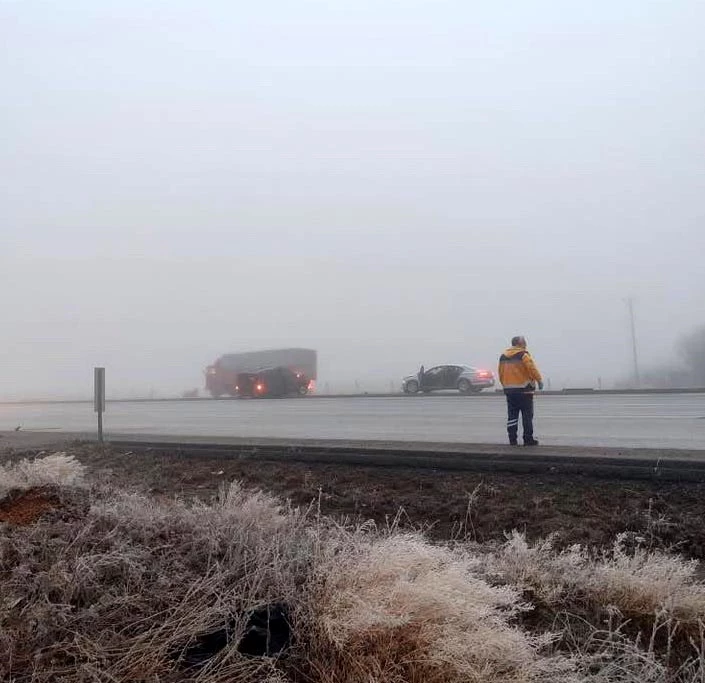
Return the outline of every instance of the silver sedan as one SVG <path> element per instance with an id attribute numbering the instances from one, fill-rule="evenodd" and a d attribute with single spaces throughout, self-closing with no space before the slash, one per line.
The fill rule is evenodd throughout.
<path id="1" fill-rule="evenodd" d="M 439 390 L 456 390 L 464 394 L 476 393 L 495 385 L 495 380 L 492 372 L 465 365 L 439 365 L 406 377 L 403 380 L 402 388 L 405 393 L 414 394 L 420 391 L 426 393 Z"/>

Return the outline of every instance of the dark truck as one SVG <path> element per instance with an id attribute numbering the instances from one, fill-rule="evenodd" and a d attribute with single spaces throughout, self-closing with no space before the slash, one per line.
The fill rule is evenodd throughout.
<path id="1" fill-rule="evenodd" d="M 310 379 L 304 373 L 282 366 L 271 368 L 266 368 L 253 373 L 249 372 L 238 373 L 236 389 L 237 395 L 241 397 L 260 398 L 269 398 L 289 396 L 293 395 L 304 396 L 309 392 Z"/>
<path id="2" fill-rule="evenodd" d="M 314 391 L 317 377 L 317 352 L 311 349 L 299 348 L 285 348 L 227 354 L 222 356 L 206 369 L 206 389 L 214 397 L 229 396 L 256 395 L 256 392 L 250 393 L 250 385 L 257 386 L 252 378 L 260 373 L 269 373 L 267 384 L 273 387 L 277 392 L 284 386 L 291 387 L 291 374 L 297 379 L 296 391 L 286 392 L 301 395 Z M 244 394 L 238 389 L 241 385 L 249 393 Z M 270 393 L 267 396 L 287 395 Z M 300 386 L 305 379 L 305 390 Z"/>

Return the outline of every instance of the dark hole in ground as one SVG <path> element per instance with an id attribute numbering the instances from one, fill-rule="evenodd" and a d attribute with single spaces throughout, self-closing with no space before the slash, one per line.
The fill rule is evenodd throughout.
<path id="1" fill-rule="evenodd" d="M 281 602 L 255 608 L 248 616 L 244 633 L 236 648 L 241 654 L 256 657 L 281 655 L 291 644 L 292 638 L 287 606 Z M 222 628 L 200 636 L 183 652 L 182 663 L 188 667 L 201 667 L 232 642 L 234 635 L 235 621 L 232 620 Z"/>
<path id="2" fill-rule="evenodd" d="M 254 656 L 272 656 L 282 653 L 291 643 L 291 631 L 287 606 L 282 603 L 276 603 L 255 609 L 249 616 L 245 632 L 238 645 L 237 650 L 243 654 Z"/>

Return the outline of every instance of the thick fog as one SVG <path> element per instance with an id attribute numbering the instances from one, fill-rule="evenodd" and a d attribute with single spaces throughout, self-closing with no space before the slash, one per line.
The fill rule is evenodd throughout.
<path id="1" fill-rule="evenodd" d="M 632 362 L 627 297 L 634 297 L 640 364 L 667 362 L 679 337 L 705 320 L 705 41 L 705 5 L 699 0 L 620 0 L 472 3 L 459 0 L 312 0 L 114 2 L 0 2 L 2 105 L 0 276 L 0 398 L 89 395 L 94 365 L 105 365 L 112 396 L 177 394 L 203 385 L 203 368 L 223 352 L 302 345 L 319 350 L 320 388 L 384 390 L 423 363 L 460 362 L 493 368 L 512 335 L 523 334 L 552 387 L 610 385 L 631 373 Z"/>

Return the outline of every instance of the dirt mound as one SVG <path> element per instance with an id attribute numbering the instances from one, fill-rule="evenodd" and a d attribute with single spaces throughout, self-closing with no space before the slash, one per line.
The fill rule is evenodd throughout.
<path id="1" fill-rule="evenodd" d="M 4 498 L 0 502 L 0 522 L 4 522 L 18 526 L 27 526 L 36 522 L 47 513 L 58 511 L 64 516 L 74 517 L 78 513 L 83 514 L 82 506 L 77 506 L 75 501 L 61 495 L 57 487 L 51 486 L 39 486 L 26 489 L 14 489 Z"/>

